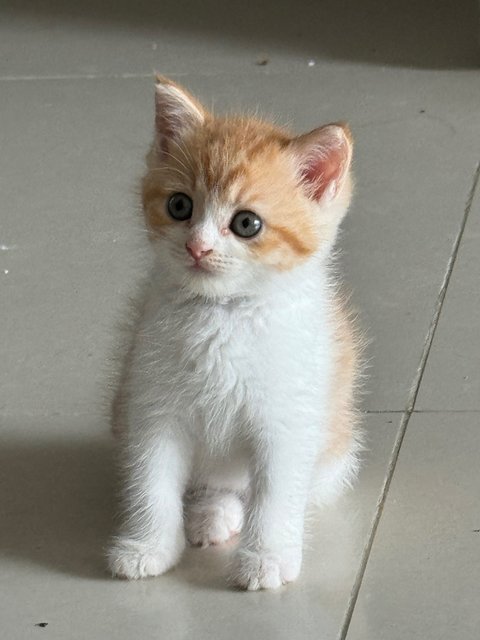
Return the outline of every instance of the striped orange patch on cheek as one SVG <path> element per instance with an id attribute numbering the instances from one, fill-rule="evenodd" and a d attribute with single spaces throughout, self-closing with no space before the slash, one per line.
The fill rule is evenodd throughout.
<path id="1" fill-rule="evenodd" d="M 287 270 L 304 261 L 316 251 L 320 242 L 312 225 L 308 224 L 307 220 L 298 220 L 297 216 L 293 216 L 290 226 L 265 222 L 265 226 L 258 239 L 252 242 L 251 251 L 259 261 L 281 270 Z"/>
<path id="2" fill-rule="evenodd" d="M 304 238 L 298 235 L 291 230 L 287 228 L 279 226 L 269 225 L 268 229 L 273 232 L 276 236 L 296 254 L 301 257 L 306 257 L 311 254 L 314 249 L 308 242 L 309 238 Z"/>

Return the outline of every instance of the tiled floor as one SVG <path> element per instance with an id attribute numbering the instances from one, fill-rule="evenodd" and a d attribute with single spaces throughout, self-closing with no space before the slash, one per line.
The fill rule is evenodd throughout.
<path id="1" fill-rule="evenodd" d="M 386 2 L 367 0 L 361 3 L 268 1 L 263 3 L 194 2 L 22 1 L 3 3 L 0 24 L 0 172 L 2 209 L 0 215 L 1 358 L 0 535 L 0 636 L 13 640 L 47 637 L 52 639 L 215 638 L 393 640 L 472 639 L 480 626 L 478 578 L 480 565 L 480 483 L 477 463 L 480 447 L 480 189 L 477 185 L 480 156 L 480 74 L 478 67 L 476 3 Z M 112 446 L 101 410 L 105 364 L 113 327 L 138 271 L 135 188 L 152 125 L 152 68 L 180 80 L 218 110 L 257 106 L 301 131 L 332 120 L 349 119 L 356 139 L 356 197 L 340 243 L 340 262 L 370 337 L 370 372 L 364 404 L 368 448 L 359 484 L 339 504 L 323 513 L 308 540 L 304 573 L 299 583 L 274 593 L 239 593 L 227 589 L 223 580 L 227 550 L 190 550 L 179 568 L 161 578 L 132 584 L 110 579 L 104 570 L 103 549 L 113 524 Z"/>

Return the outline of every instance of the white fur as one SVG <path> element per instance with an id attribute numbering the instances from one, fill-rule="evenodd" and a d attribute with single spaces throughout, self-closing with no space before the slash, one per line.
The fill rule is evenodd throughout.
<path id="1" fill-rule="evenodd" d="M 225 543 L 242 530 L 244 519 L 244 509 L 241 498 L 233 492 L 211 490 L 200 495 L 197 491 L 186 500 L 185 511 L 185 527 L 188 541 L 195 546 L 206 547 L 210 545 L 217 545 Z"/>
<path id="2" fill-rule="evenodd" d="M 252 259 L 244 241 L 221 231 L 232 214 L 213 198 L 204 202 L 201 213 L 194 215 L 190 224 L 170 225 L 156 247 L 156 257 L 127 361 L 117 408 L 117 427 L 122 426 L 121 449 L 123 474 L 123 523 L 108 556 L 112 574 L 135 579 L 164 572 L 178 562 L 185 544 L 184 509 L 189 536 L 196 545 L 223 542 L 243 526 L 240 543 L 232 562 L 232 581 L 248 589 L 275 588 L 298 577 L 301 564 L 305 513 L 312 488 L 316 461 L 326 446 L 329 396 L 334 348 L 330 315 L 333 292 L 328 279 L 327 256 L 324 250 L 290 271 L 279 272 Z M 207 238 L 215 251 L 204 260 L 209 272 L 192 269 L 193 260 L 184 247 L 189 238 Z M 354 467 L 354 458 L 346 458 L 330 471 L 334 493 L 339 485 L 333 476 L 348 475 Z M 203 496 L 196 507 L 183 500 L 187 492 Z M 322 478 L 327 486 L 330 476 L 327 469 Z M 246 506 L 244 515 L 240 495 Z"/>

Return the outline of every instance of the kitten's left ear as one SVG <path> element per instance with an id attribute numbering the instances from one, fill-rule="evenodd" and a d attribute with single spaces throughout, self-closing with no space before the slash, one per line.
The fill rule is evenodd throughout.
<path id="1" fill-rule="evenodd" d="M 206 117 L 206 112 L 200 103 L 184 89 L 164 76 L 156 75 L 155 111 L 155 125 L 158 148 L 166 151 L 170 140 L 178 141 L 186 133 L 203 124 Z"/>
<path id="2" fill-rule="evenodd" d="M 291 144 L 299 171 L 301 181 L 307 189 L 308 196 L 318 202 L 327 203 L 333 201 L 342 190 L 349 172 L 352 156 L 353 142 L 349 127 L 343 123 L 326 125 L 294 139 Z"/>

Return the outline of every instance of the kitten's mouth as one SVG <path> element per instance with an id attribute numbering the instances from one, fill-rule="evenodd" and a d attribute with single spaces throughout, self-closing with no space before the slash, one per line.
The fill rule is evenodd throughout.
<path id="1" fill-rule="evenodd" d="M 189 270 L 190 270 L 196 273 L 206 273 L 211 274 L 213 273 L 213 269 L 207 264 L 203 263 L 204 262 L 195 261 L 193 264 L 189 265 Z"/>

